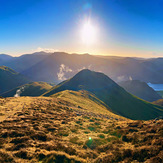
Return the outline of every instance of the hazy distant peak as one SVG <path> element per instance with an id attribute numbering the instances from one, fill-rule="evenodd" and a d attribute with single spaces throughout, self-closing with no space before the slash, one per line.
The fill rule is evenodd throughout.
<path id="1" fill-rule="evenodd" d="M 155 101 L 161 98 L 161 96 L 155 91 L 150 87 L 149 87 L 147 83 L 137 80 L 131 80 L 127 81 L 119 82 L 119 85 L 123 87 L 125 90 L 138 97 L 145 100 L 150 102 Z"/>
<path id="2" fill-rule="evenodd" d="M 0 60 L 4 61 L 8 61 L 13 58 L 13 57 L 7 54 L 0 54 Z"/>

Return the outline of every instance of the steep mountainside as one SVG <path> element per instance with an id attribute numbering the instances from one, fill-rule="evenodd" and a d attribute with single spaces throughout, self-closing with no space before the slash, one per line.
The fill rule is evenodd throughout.
<path id="1" fill-rule="evenodd" d="M 118 83 L 121 87 L 122 87 L 128 92 L 138 97 L 147 101 L 152 102 L 162 98 L 157 92 L 150 87 L 149 87 L 147 83 L 136 80 L 128 80 L 130 81 L 126 81 Z"/>
<path id="2" fill-rule="evenodd" d="M 135 119 L 142 119 L 146 120 L 155 118 L 161 115 L 163 115 L 163 109 L 149 103 L 141 100 L 130 94 L 112 80 L 107 76 L 102 73 L 92 71 L 85 69 L 76 74 L 74 77 L 59 84 L 44 94 L 44 96 L 49 96 L 64 90 L 74 90 L 72 91 L 86 90 L 92 93 L 98 98 L 102 101 L 115 113 L 128 118 Z"/>
<path id="3" fill-rule="evenodd" d="M 52 86 L 45 82 L 31 82 L 33 83 L 29 83 L 15 88 L 9 91 L 5 92 L 1 94 L 0 95 L 0 96 L 5 97 L 23 96 L 39 96 L 46 92 L 47 91 L 52 88 Z"/>
<path id="4" fill-rule="evenodd" d="M 2 93 L 6 91 L 10 90 L 16 87 L 30 82 L 31 81 L 22 75 L 9 68 L 5 66 L 0 66 L 0 93 Z"/>

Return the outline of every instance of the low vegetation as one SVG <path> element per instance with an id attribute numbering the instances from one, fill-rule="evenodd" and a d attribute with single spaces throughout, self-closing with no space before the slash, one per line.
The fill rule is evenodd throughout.
<path id="1" fill-rule="evenodd" d="M 83 91 L 76 94 L 73 92 L 68 93 L 67 91 L 59 94 L 54 97 L 29 97 L 7 98 L 0 98 L 0 158 L 0 162 L 11 162 L 15 163 L 24 162 L 37 162 L 41 163 L 60 162 L 69 162 L 73 163 L 86 162 L 93 162 L 97 163 L 102 162 L 124 162 L 129 163 L 133 161 L 138 162 L 158 163 L 163 161 L 163 150 L 162 152 L 163 143 L 162 139 L 163 133 L 163 120 L 159 119 L 155 120 L 145 121 L 135 120 L 137 121 L 130 120 L 114 114 L 110 112 L 103 106 L 99 103 L 89 101 L 88 106 L 87 106 L 82 99 L 78 104 L 81 94 L 84 99 Z M 91 111 L 92 106 L 96 107 Z M 67 98 L 68 94 L 69 94 L 70 99 Z M 71 98 L 74 98 L 74 103 Z"/>

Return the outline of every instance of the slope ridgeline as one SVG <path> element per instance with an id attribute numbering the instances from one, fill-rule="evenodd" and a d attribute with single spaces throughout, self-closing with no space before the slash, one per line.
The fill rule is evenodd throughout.
<path id="1" fill-rule="evenodd" d="M 46 92 L 47 91 L 52 88 L 52 86 L 45 82 L 33 82 L 31 83 L 30 83 L 20 86 L 8 91 L 1 94 L 0 95 L 0 96 L 5 97 L 14 97 L 15 95 L 18 96 L 39 96 Z"/>
<path id="2" fill-rule="evenodd" d="M 19 73 L 5 66 L 0 66 L 0 93 L 2 93 L 10 90 L 21 85 L 31 82 L 29 79 L 28 79 L 23 75 L 22 75 Z"/>
<path id="3" fill-rule="evenodd" d="M 74 77 L 61 83 L 54 87 L 43 95 L 46 96 L 50 96 L 58 92 L 66 90 L 72 90 L 74 91 L 85 90 L 92 93 L 93 94 L 102 101 L 115 113 L 128 118 L 135 119 L 146 120 L 155 118 L 163 115 L 163 111 L 162 107 L 157 106 L 144 101 L 130 94 L 103 73 L 91 71 L 87 69 L 85 69 L 76 74 Z"/>

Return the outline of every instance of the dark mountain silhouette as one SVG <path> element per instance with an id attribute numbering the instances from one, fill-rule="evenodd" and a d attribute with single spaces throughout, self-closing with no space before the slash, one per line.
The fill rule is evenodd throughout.
<path id="1" fill-rule="evenodd" d="M 147 102 L 137 98 L 133 96 L 127 92 L 107 76 L 102 73 L 98 72 L 91 71 L 87 69 L 85 69 L 76 74 L 74 77 L 63 82 L 54 87 L 43 95 L 45 96 L 49 96 L 61 91 L 66 90 L 74 90 L 72 91 L 86 90 L 92 93 L 98 98 L 104 102 L 113 112 L 128 118 L 135 119 L 145 119 L 143 120 L 151 119 L 155 118 L 161 115 L 163 115 L 163 110 L 158 107 Z"/>
<path id="2" fill-rule="evenodd" d="M 138 80 L 128 80 L 130 81 L 125 81 L 118 83 L 118 84 L 122 87 L 128 92 L 144 100 L 151 102 L 155 101 L 162 98 L 155 90 L 148 86 L 148 84 L 144 82 L 142 82 Z"/>
<path id="3" fill-rule="evenodd" d="M 0 93 L 2 93 L 12 89 L 16 87 L 30 82 L 30 80 L 28 79 L 23 75 L 5 66 L 0 66 Z"/>
<path id="4" fill-rule="evenodd" d="M 45 82 L 31 82 L 33 83 L 29 83 L 15 88 L 11 90 L 4 93 L 0 94 L 0 96 L 5 97 L 14 97 L 14 95 L 19 96 L 39 96 L 46 92 L 47 91 L 51 88 L 52 88 L 52 86 Z"/>

